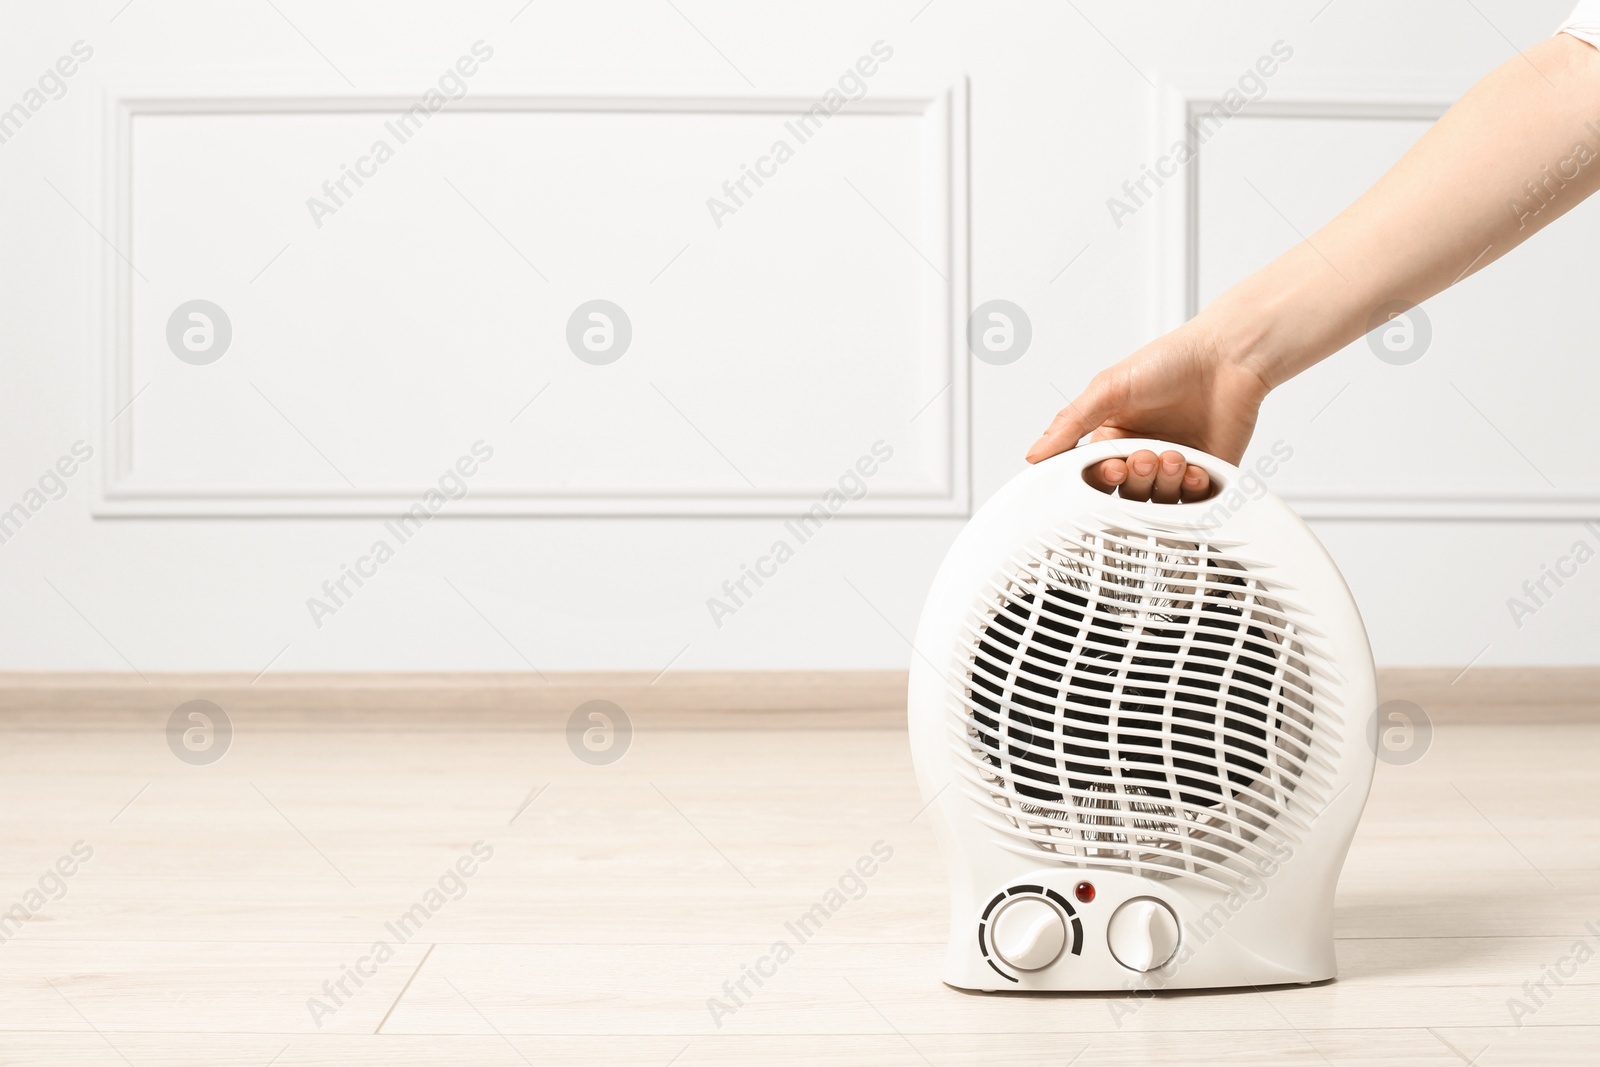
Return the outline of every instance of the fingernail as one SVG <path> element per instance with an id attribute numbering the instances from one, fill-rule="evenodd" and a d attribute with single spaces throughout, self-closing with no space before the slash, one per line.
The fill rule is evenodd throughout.
<path id="1" fill-rule="evenodd" d="M 1126 474 L 1125 470 L 1121 469 L 1112 469 L 1104 474 L 1105 481 L 1113 485 L 1120 484 L 1125 480 Z"/>
<path id="2" fill-rule="evenodd" d="M 1135 474 L 1141 477 L 1149 476 L 1155 472 L 1155 462 L 1148 460 L 1141 460 L 1131 464 Z"/>

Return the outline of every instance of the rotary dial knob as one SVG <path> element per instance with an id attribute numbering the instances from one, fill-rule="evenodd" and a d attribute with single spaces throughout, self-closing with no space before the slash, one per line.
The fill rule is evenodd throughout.
<path id="1" fill-rule="evenodd" d="M 1146 972 L 1159 968 L 1171 959 L 1178 946 L 1180 929 L 1176 916 L 1167 905 L 1151 898 L 1136 898 L 1121 905 L 1113 915 L 1108 926 L 1109 949 L 1120 964 L 1135 971 Z"/>
<path id="2" fill-rule="evenodd" d="M 1068 934 L 1064 917 L 1055 906 L 1038 897 L 1018 897 L 1003 903 L 993 918 L 990 928 L 993 951 L 1005 963 L 1021 971 L 1036 971 L 1048 966 L 1060 956 L 1067 943 Z"/>

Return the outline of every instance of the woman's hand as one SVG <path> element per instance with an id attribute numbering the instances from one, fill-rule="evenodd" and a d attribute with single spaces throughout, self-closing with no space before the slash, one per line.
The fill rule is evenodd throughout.
<path id="1" fill-rule="evenodd" d="M 1033 463 L 1073 448 L 1085 434 L 1097 440 L 1146 436 L 1196 448 L 1237 464 L 1250 440 L 1268 386 L 1256 372 L 1226 350 L 1201 316 L 1095 376 L 1083 393 L 1061 410 L 1026 456 Z M 1089 480 L 1107 493 L 1119 489 L 1123 497 L 1167 503 L 1204 499 L 1210 492 L 1210 478 L 1201 467 L 1185 463 L 1181 453 L 1140 450 L 1126 459 L 1106 460 L 1088 472 Z"/>
<path id="2" fill-rule="evenodd" d="M 1316 233 L 1219 297 L 1193 320 L 1096 376 L 1082 395 L 1060 412 L 1026 457 L 1033 463 L 1070 449 L 1086 434 L 1096 439 L 1150 437 L 1205 450 L 1233 464 L 1241 460 L 1266 392 L 1350 343 L 1371 328 L 1374 315 L 1396 301 L 1414 305 L 1485 267 L 1600 188 L 1600 166 L 1581 166 L 1562 178 L 1558 196 L 1527 199 L 1528 178 L 1592 142 L 1594 115 L 1600 111 L 1600 54 L 1588 44 L 1564 33 L 1523 51 L 1478 83 L 1431 128 L 1379 182 Z M 1203 498 L 1211 490 L 1208 475 L 1171 450 L 1159 457 L 1144 449 L 1123 460 L 1105 460 L 1087 474 L 1099 487 L 1128 497 L 1168 502 Z"/>

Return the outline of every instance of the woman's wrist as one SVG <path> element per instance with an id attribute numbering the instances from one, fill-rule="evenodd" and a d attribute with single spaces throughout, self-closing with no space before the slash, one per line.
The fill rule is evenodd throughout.
<path id="1" fill-rule="evenodd" d="M 1347 312 L 1340 307 L 1336 292 L 1314 271 L 1307 273 L 1292 261 L 1292 253 L 1223 293 L 1194 320 L 1212 337 L 1223 361 L 1254 373 L 1268 389 L 1274 389 L 1348 343 L 1354 336 Z"/>
<path id="2" fill-rule="evenodd" d="M 1292 376 L 1290 361 L 1279 326 L 1272 311 L 1261 301 L 1229 293 L 1208 305 L 1191 323 L 1204 337 L 1220 368 L 1248 373 L 1260 381 L 1263 395 Z"/>

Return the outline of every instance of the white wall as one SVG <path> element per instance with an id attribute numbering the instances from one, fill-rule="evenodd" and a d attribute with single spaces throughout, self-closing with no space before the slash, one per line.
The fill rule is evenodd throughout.
<path id="1" fill-rule="evenodd" d="M 0 147 L 0 338 L 6 369 L 0 508 L 41 504 L 0 547 L 0 668 L 141 670 L 638 669 L 901 666 L 926 583 L 964 515 L 1017 469 L 1025 445 L 1085 379 L 1319 224 L 1401 152 L 1446 101 L 1560 22 L 1566 2 L 1411 3 L 1027 3 L 585 4 L 262 4 L 111 0 L 70 10 L 10 3 L 0 50 L 0 105 L 29 112 Z M 1285 389 L 1270 405 L 1256 443 L 1294 447 L 1274 487 L 1300 504 L 1347 572 L 1384 664 L 1600 662 L 1600 564 L 1579 573 L 1519 628 L 1505 603 L 1600 518 L 1600 475 L 1584 457 L 1597 385 L 1586 305 L 1600 205 L 1592 205 L 1427 307 L 1434 341 L 1417 363 L 1391 367 L 1361 343 Z M 1217 98 L 1282 41 L 1291 53 L 1202 147 L 1198 163 L 1121 220 L 1106 203 L 1168 152 L 1187 102 Z M 1031 317 L 1032 348 L 1005 367 L 971 360 L 962 337 L 971 306 L 1013 300 Z M 566 344 L 573 309 L 599 297 L 626 309 L 633 340 L 615 363 L 584 363 Z M 193 298 L 222 306 L 234 336 L 215 363 L 184 363 L 167 346 L 168 316 Z M 465 56 L 464 93 L 402 144 L 386 124 Z M 466 491 L 405 542 L 386 523 L 461 460 Z M 865 93 L 803 142 L 784 124 L 860 62 Z M 794 551 L 737 611 L 714 620 L 706 602 L 783 540 Z M 841 480 L 866 492 L 805 542 L 786 523 Z M 55 500 L 27 494 L 79 440 L 94 453 Z M 320 191 L 383 139 L 394 151 L 339 203 Z M 393 551 L 341 605 L 321 591 L 382 541 Z M 771 177 L 718 220 L 705 201 L 758 163 Z M 28 92 L 80 40 L 90 50 L 56 99 Z M 794 155 L 766 163 L 781 138 Z"/>

